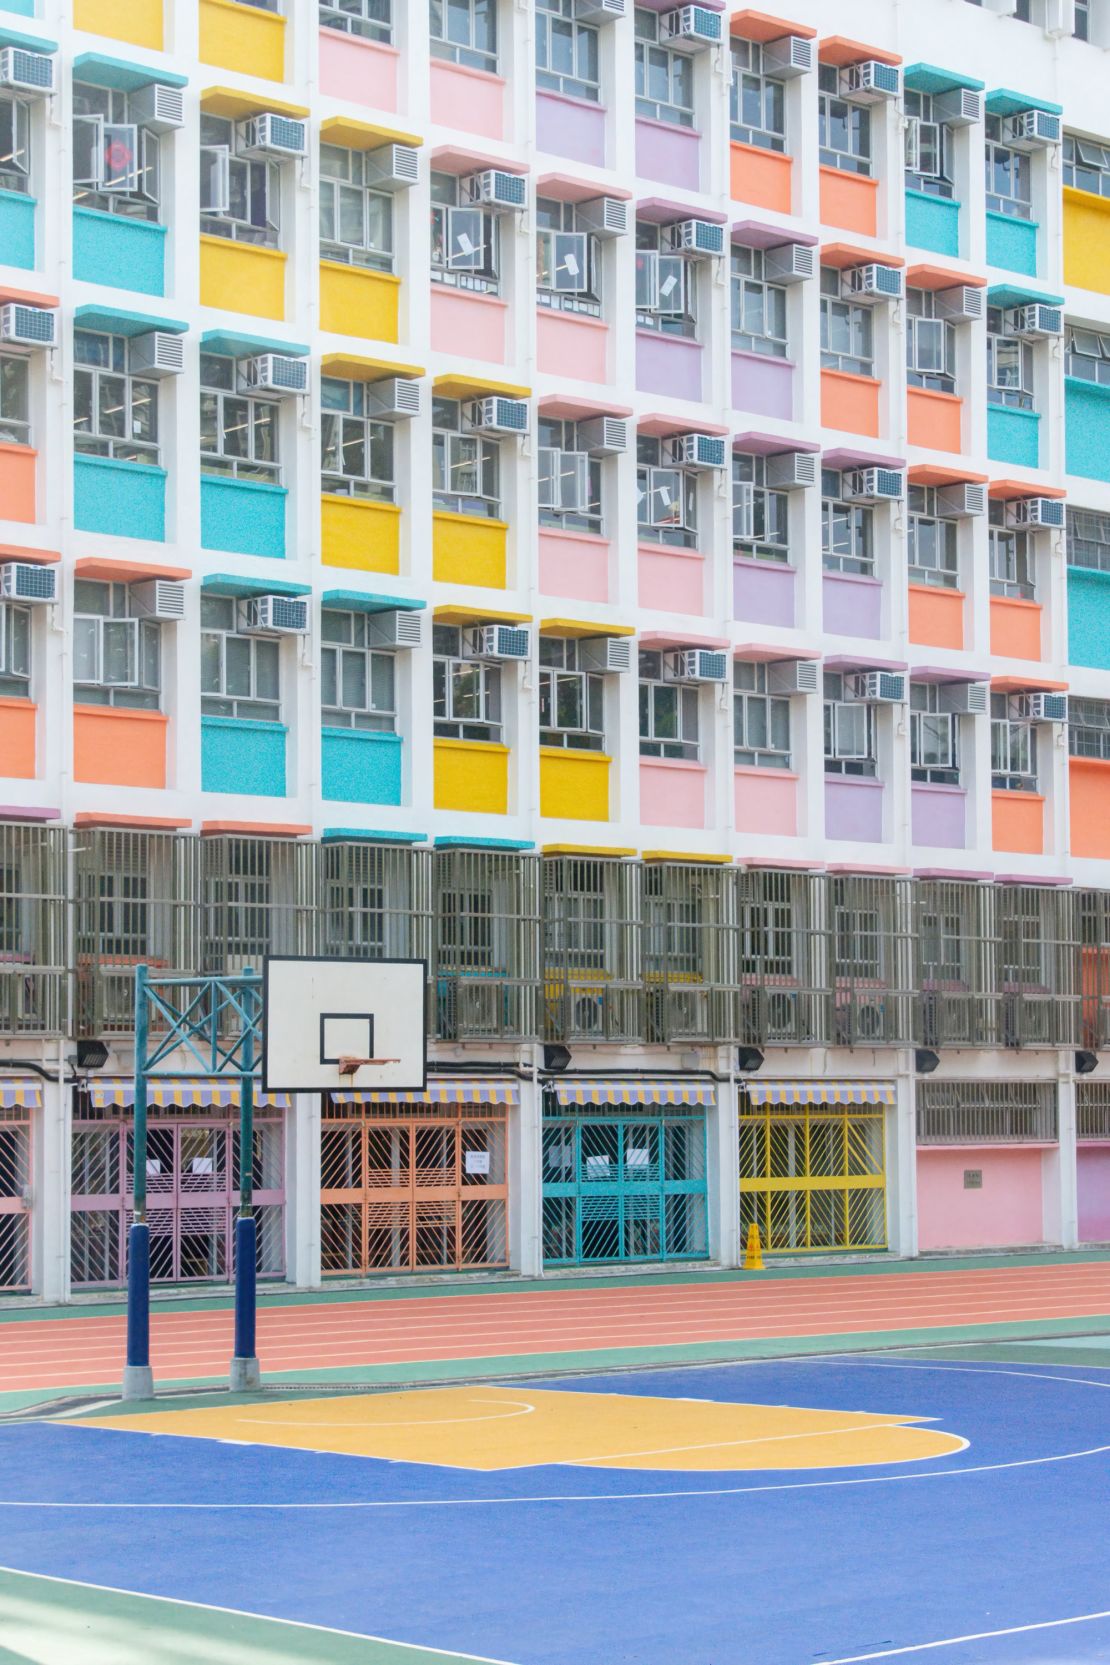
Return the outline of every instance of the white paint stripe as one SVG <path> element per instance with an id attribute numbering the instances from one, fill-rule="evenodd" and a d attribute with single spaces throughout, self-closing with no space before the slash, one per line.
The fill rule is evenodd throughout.
<path id="1" fill-rule="evenodd" d="M 806 1439 L 826 1438 L 847 1434 L 864 1433 L 882 1429 L 893 1430 L 913 1426 L 917 1419 L 909 1418 L 905 1423 L 887 1420 L 868 1423 L 858 1423 L 850 1427 L 811 1430 L 786 1434 L 661 1448 L 650 1450 L 619 1453 L 569 1460 L 563 1466 L 578 1466 L 636 1458 L 759 1445 Z M 951 1435 L 958 1440 L 959 1449 L 967 1449 L 970 1442 Z M 892 1461 L 923 1460 L 903 1457 Z M 844 1464 L 831 1466 L 850 1466 L 850 1461 Z"/>
<path id="2" fill-rule="evenodd" d="M 1055 1381 L 1067 1384 L 1087 1385 L 1110 1390 L 1110 1370 L 1106 1381 L 1070 1376 L 1064 1376 L 1046 1371 L 1019 1371 L 1003 1366 L 996 1368 L 980 1365 L 945 1364 L 910 1361 L 862 1359 L 845 1356 L 845 1362 L 859 1366 L 865 1365 L 874 1368 L 901 1370 L 929 1370 L 959 1374 L 986 1374 L 992 1376 L 1004 1375 L 1044 1381 Z"/>
<path id="3" fill-rule="evenodd" d="M 975 1641 L 1015 1635 L 1022 1635 L 1061 1627 L 1110 1619 L 1110 1610 L 995 1630 L 952 1637 L 934 1641 L 851 1656 L 825 1662 L 825 1665 L 860 1665 L 860 1662 L 897 1657 L 955 1646 Z"/>
<path id="4" fill-rule="evenodd" d="M 523 1401 L 496 1401 L 475 1399 L 463 1402 L 481 1404 L 502 1404 L 519 1406 L 516 1410 L 503 1411 L 495 1415 L 441 1419 L 420 1419 L 358 1422 L 344 1421 L 301 1421 L 240 1417 L 234 1419 L 239 1423 L 264 1427 L 325 1428 L 336 1428 L 351 1432 L 375 1432 L 381 1429 L 400 1427 L 465 1426 L 483 1422 L 516 1419 L 536 1412 L 537 1406 Z M 253 1443 L 226 1441 L 222 1443 Z"/>

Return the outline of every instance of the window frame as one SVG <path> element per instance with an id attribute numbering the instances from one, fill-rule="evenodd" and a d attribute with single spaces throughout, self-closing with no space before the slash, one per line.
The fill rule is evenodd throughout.
<path id="1" fill-rule="evenodd" d="M 868 178 L 874 177 L 874 159 L 872 146 L 871 113 L 869 107 L 844 98 L 839 91 L 839 71 L 835 65 L 818 65 L 818 140 L 820 165 Z M 833 137 L 839 138 L 842 127 L 847 143 L 832 143 Z"/>
<path id="2" fill-rule="evenodd" d="M 539 640 L 538 707 L 539 746 L 599 752 L 605 751 L 605 674 L 582 669 L 579 662 L 579 642 L 573 638 L 541 636 Z M 574 723 L 559 720 L 560 692 L 565 685 L 575 689 L 581 721 Z"/>
<path id="3" fill-rule="evenodd" d="M 396 253 L 395 249 L 393 199 L 390 193 L 374 186 L 367 178 L 366 152 L 321 142 L 319 149 L 319 230 L 321 259 L 387 273 L 395 272 Z M 346 196 L 358 197 L 362 218 L 362 234 L 359 241 L 352 241 L 340 235 L 343 228 L 343 204 Z M 325 160 L 332 162 L 328 152 L 346 158 L 349 175 L 345 180 L 336 172 L 326 171 Z M 381 215 L 386 240 L 379 246 L 372 239 L 374 213 Z M 332 236 L 325 236 L 325 215 L 330 212 Z M 330 211 L 326 206 L 327 197 L 331 200 Z"/>
<path id="4" fill-rule="evenodd" d="M 501 515 L 500 442 L 481 435 L 466 433 L 461 428 L 461 401 L 433 398 L 432 432 L 433 508 L 474 518 L 499 519 Z M 477 489 L 472 492 L 450 491 L 446 483 L 464 468 L 477 468 Z M 454 409 L 453 419 L 448 418 L 448 406 Z"/>
<path id="5" fill-rule="evenodd" d="M 236 153 L 235 121 L 201 111 L 200 131 L 201 202 L 200 209 L 200 234 L 279 250 L 282 246 L 282 163 L 275 159 L 247 158 Z M 226 200 L 217 205 L 205 201 L 206 166 L 211 166 L 226 192 Z M 247 209 L 248 217 L 235 211 L 237 195 Z"/>
<path id="6" fill-rule="evenodd" d="M 789 696 L 772 694 L 768 689 L 768 667 L 764 662 L 735 660 L 733 670 L 733 750 L 734 766 L 793 771 L 793 762 L 791 701 Z M 774 743 L 777 724 L 785 721 L 785 745 Z M 762 724 L 763 741 L 753 740 L 751 730 Z M 741 686 L 750 677 L 751 687 Z"/>
<path id="7" fill-rule="evenodd" d="M 826 672 L 824 678 L 823 705 L 823 752 L 824 774 L 875 779 L 877 772 L 875 708 L 867 701 L 848 700 L 844 696 L 844 678 L 842 674 Z M 849 743 L 848 729 L 863 726 L 862 739 Z"/>
<path id="8" fill-rule="evenodd" d="M 697 685 L 687 685 L 664 681 L 662 671 L 662 652 L 640 650 L 638 665 L 639 754 L 641 758 L 678 759 L 701 762 L 700 719 L 700 691 Z M 669 703 L 672 694 L 674 712 L 673 735 L 659 733 L 661 708 Z"/>
<path id="9" fill-rule="evenodd" d="M 1032 220 L 1032 158 L 1006 144 L 1002 138 L 1002 117 L 987 115 L 985 125 L 984 152 L 987 211 L 1028 222 Z M 1009 185 L 1007 190 L 992 189 L 1000 185 Z"/>
<path id="10" fill-rule="evenodd" d="M 282 723 L 282 689 L 280 643 L 276 638 L 247 636 L 238 629 L 238 598 L 207 595 L 201 590 L 201 654 L 200 687 L 202 715 Z M 248 650 L 245 656 L 249 667 L 250 692 L 244 695 L 227 693 L 229 641 L 247 644 Z M 206 688 L 206 642 L 210 645 L 216 638 L 218 689 Z M 272 665 L 278 693 L 274 696 L 259 693 L 260 663 L 264 659 Z M 231 626 L 211 622 L 218 608 L 226 614 L 230 609 Z M 231 709 L 214 709 L 218 706 Z"/>
<path id="11" fill-rule="evenodd" d="M 937 315 L 935 292 L 911 287 L 907 290 L 905 311 L 907 382 L 908 386 L 955 395 L 956 391 L 957 341 L 955 324 Z M 936 368 L 935 364 L 922 366 L 922 342 L 927 329 L 940 339 L 942 368 Z"/>
<path id="12" fill-rule="evenodd" d="M 730 256 L 730 321 L 732 350 L 783 360 L 788 356 L 788 298 L 785 286 L 769 281 L 766 276 L 765 251 L 733 243 Z M 748 298 L 758 301 L 762 311 L 763 328 L 759 331 L 737 327 L 749 323 Z M 778 320 L 771 315 L 777 311 L 781 314 L 781 334 L 774 329 Z"/>
<path id="13" fill-rule="evenodd" d="M 822 566 L 824 571 L 852 573 L 874 577 L 876 557 L 873 508 L 869 505 L 848 503 L 842 496 L 842 476 L 840 472 L 822 469 L 821 536 Z M 845 521 L 851 547 L 837 550 L 835 533 L 838 521 Z M 831 489 L 832 477 L 835 473 L 837 480 L 835 494 Z"/>
<path id="14" fill-rule="evenodd" d="M 5 158 L 0 164 L 0 189 L 23 195 L 30 195 L 32 182 L 31 125 L 31 109 L 29 101 L 20 97 L 13 91 L 4 90 L 0 95 L 0 111 L 11 110 L 11 115 L 7 119 L 10 135 L 0 132 L 0 154 Z M 23 161 L 15 160 L 22 155 Z"/>
<path id="15" fill-rule="evenodd" d="M 159 387 L 157 379 L 133 374 L 129 367 L 129 339 L 101 331 L 74 329 L 73 399 L 74 403 L 73 442 L 76 454 L 99 456 L 138 463 L 147 466 L 161 466 L 161 444 L 158 437 Z M 149 400 L 152 409 L 154 439 L 128 437 L 135 424 L 135 406 Z M 99 340 L 107 343 L 108 365 L 77 358 L 78 339 Z M 90 426 L 87 430 L 78 429 L 78 390 L 86 377 L 89 381 L 88 407 Z M 124 434 L 113 434 L 101 431 L 101 421 L 107 410 L 122 409 Z M 123 405 L 105 407 L 104 398 L 119 398 L 121 393 L 105 393 L 104 378 L 120 381 Z"/>
<path id="16" fill-rule="evenodd" d="M 1110 512 L 1082 508 L 1068 504 L 1066 511 L 1066 547 L 1068 564 L 1090 570 L 1110 572 Z M 1104 522 L 1105 539 L 1082 536 L 1076 526 L 1080 516 L 1091 517 L 1092 522 Z M 1105 551 L 1105 556 L 1100 556 L 1096 553 L 1093 558 L 1088 558 L 1085 550 L 1082 556 L 1076 554 L 1078 544 L 1089 544 Z M 1089 525 L 1088 530 L 1095 530 L 1095 525 Z"/>
<path id="17" fill-rule="evenodd" d="M 1036 572 L 1036 551 L 1029 532 L 1006 528 L 1004 518 L 1005 504 L 990 503 L 988 513 L 988 569 L 990 594 L 1035 601 L 1037 595 Z"/>
<path id="18" fill-rule="evenodd" d="M 0 697 L 31 699 L 31 681 L 34 669 L 33 613 L 31 608 L 9 601 L 0 601 Z"/>
<path id="19" fill-rule="evenodd" d="M 392 0 L 319 0 L 319 25 L 388 45 L 393 42 L 393 23 Z M 376 19 L 372 14 L 375 7 L 383 8 L 387 15 L 385 20 Z M 357 13 L 351 8 L 361 7 Z"/>
<path id="20" fill-rule="evenodd" d="M 497 0 L 453 0 L 450 8 L 445 0 L 429 0 L 429 29 L 431 56 L 490 74 L 498 74 L 499 58 Z M 465 5 L 469 22 L 466 41 L 452 41 L 444 30 L 450 28 L 450 22 Z M 484 13 L 490 22 L 489 35 L 492 45 L 482 46 L 477 44 L 479 33 L 477 22 L 480 13 Z"/>
<path id="21" fill-rule="evenodd" d="M 499 217 L 488 210 L 460 202 L 460 179 L 454 175 L 434 171 L 431 176 L 431 197 L 430 208 L 431 230 L 430 282 L 496 296 L 501 294 Z M 470 246 L 455 254 L 447 252 L 464 236 Z M 481 239 L 475 244 L 470 232 L 460 229 L 466 221 Z"/>
<path id="22" fill-rule="evenodd" d="M 634 39 L 634 106 L 637 119 L 644 119 L 692 130 L 695 124 L 696 102 L 696 75 L 693 55 L 659 40 L 658 14 L 636 6 L 633 15 Z M 649 91 L 652 69 L 665 75 L 667 98 L 657 97 Z M 688 75 L 690 104 L 682 103 L 683 89 L 680 84 Z"/>
<path id="23" fill-rule="evenodd" d="M 907 494 L 907 569 L 909 582 L 951 589 L 959 589 L 959 521 L 938 514 L 936 488 L 910 485 Z M 939 560 L 933 565 L 926 564 L 915 558 L 920 552 L 918 542 L 921 528 L 926 525 L 944 529 L 943 542 L 951 547 L 952 560 Z"/>
<path id="24" fill-rule="evenodd" d="M 957 786 L 961 784 L 959 716 L 939 710 L 939 684 L 910 681 L 909 715 L 911 782 Z M 929 728 L 936 736 L 947 735 L 944 757 L 938 755 L 938 761 L 922 762 L 922 738 Z"/>
<path id="25" fill-rule="evenodd" d="M 73 169 L 73 204 L 79 207 L 160 224 L 161 196 L 161 136 L 134 115 L 129 94 L 125 90 L 74 80 L 72 89 Z M 130 185 L 104 177 L 110 165 L 113 142 L 131 146 L 133 165 L 126 177 L 134 181 Z M 97 160 L 95 173 L 78 176 L 78 124 L 85 124 L 91 129 L 87 151 Z M 77 107 L 102 104 L 102 110 Z"/>
<path id="26" fill-rule="evenodd" d="M 554 310 L 601 318 L 602 313 L 602 246 L 595 233 L 578 225 L 576 204 L 540 197 L 536 200 L 536 304 Z M 567 270 L 567 261 L 573 251 L 565 246 L 560 265 L 560 242 L 581 248 L 581 284 L 570 283 L 559 286 L 558 279 L 561 271 Z M 555 279 L 555 284 L 544 280 L 549 276 Z"/>
<path id="27" fill-rule="evenodd" d="M 1062 178 L 1064 186 L 1095 195 L 1110 196 L 1110 146 L 1078 134 L 1065 133 L 1063 137 L 1062 160 Z M 1082 153 L 1084 146 L 1089 150 L 1085 158 Z M 1095 181 L 1093 187 L 1087 180 Z M 1098 152 L 1097 160 L 1091 159 Z"/>
<path id="28" fill-rule="evenodd" d="M 1036 410 L 1035 363 L 1033 344 L 1020 338 L 1006 334 L 1003 321 L 1003 308 L 988 307 L 987 334 L 987 403 L 1010 408 Z M 999 382 L 999 357 L 1002 350 L 1012 359 L 1018 375 L 1018 381 Z"/>
<path id="29" fill-rule="evenodd" d="M 990 745 L 992 790 L 1036 793 L 1038 789 L 1038 771 L 1036 725 L 1031 719 L 1013 715 L 1013 695 L 991 694 Z"/>
<path id="30" fill-rule="evenodd" d="M 787 141 L 786 85 L 784 81 L 765 72 L 763 61 L 763 46 L 759 42 L 733 37 L 731 42 L 729 96 L 730 141 L 786 155 Z M 742 119 L 746 94 L 759 100 L 761 120 L 757 123 Z M 773 107 L 777 99 L 779 107 L 779 125 L 775 125 Z"/>
<path id="31" fill-rule="evenodd" d="M 162 710 L 162 622 L 134 614 L 130 584 L 76 579 L 73 608 L 73 698 L 75 704 L 94 704 L 127 709 Z M 112 635 L 130 641 L 131 676 L 115 678 L 107 674 L 110 658 L 109 645 Z M 77 673 L 82 638 L 92 640 L 95 675 L 82 678 Z M 105 591 L 101 607 L 93 607 L 94 591 Z"/>
<path id="32" fill-rule="evenodd" d="M 321 489 L 322 493 L 392 504 L 396 499 L 395 425 L 387 419 L 373 416 L 367 410 L 365 383 L 324 375 L 321 379 Z M 334 454 L 340 461 L 344 461 L 349 445 L 360 445 L 365 460 L 363 470 L 358 473 L 328 467 L 329 432 L 333 427 L 337 436 Z M 348 402 L 345 408 L 325 402 L 331 389 L 345 389 Z M 373 473 L 373 462 L 376 452 L 381 458 L 383 445 L 388 454 L 388 472 L 380 475 Z"/>
<path id="33" fill-rule="evenodd" d="M 366 613 L 324 606 L 321 616 L 320 651 L 321 677 L 321 726 L 395 735 L 397 726 L 397 653 L 369 643 Z M 346 663 L 347 658 L 361 661 L 365 695 L 361 704 L 348 703 L 347 697 Z M 390 699 L 386 706 L 375 702 L 375 667 L 383 661 L 389 664 Z M 329 620 L 344 619 L 350 627 L 350 641 L 328 636 Z M 333 690 L 337 698 L 329 702 L 326 695 Z M 332 689 L 328 688 L 329 675 L 332 680 Z"/>
<path id="34" fill-rule="evenodd" d="M 0 443 L 31 446 L 32 442 L 30 373 L 32 361 L 26 356 L 12 351 L 0 351 Z M 12 415 L 9 411 L 12 381 L 23 383 L 18 391 L 20 407 L 24 414 Z M 22 372 L 22 376 L 6 377 L 4 371 L 17 368 Z"/>
<path id="35" fill-rule="evenodd" d="M 238 361 L 224 355 L 202 353 L 200 357 L 199 453 L 201 474 L 225 476 L 278 486 L 282 485 L 280 400 L 238 390 Z M 204 449 L 204 429 L 206 402 L 215 401 L 216 421 L 219 448 L 214 451 Z M 254 455 L 260 432 L 255 410 L 267 412 L 268 420 L 261 430 L 270 434 L 273 442 L 273 458 Z M 220 388 L 204 378 L 212 374 L 208 362 L 223 362 L 230 366 L 230 386 Z M 249 454 L 241 457 L 225 449 L 228 432 L 246 431 Z M 225 407 L 229 400 L 246 407 L 246 424 L 234 420 L 228 424 Z"/>
<path id="36" fill-rule="evenodd" d="M 580 21 L 575 14 L 574 0 L 536 0 L 534 19 L 536 30 L 536 86 L 538 91 L 546 91 L 596 104 L 600 102 L 600 34 L 596 25 Z M 552 43 L 560 29 L 569 34 L 575 73 L 553 69 Z M 595 75 L 579 73 L 583 67 L 581 55 L 584 48 L 588 58 L 592 50 Z"/>
<path id="37" fill-rule="evenodd" d="M 839 269 L 824 266 L 821 270 L 820 316 L 820 362 L 823 369 L 875 379 L 875 331 L 872 307 L 840 297 Z M 847 351 L 833 345 L 835 324 L 837 335 L 844 333 Z"/>
<path id="38" fill-rule="evenodd" d="M 937 119 L 932 94 L 906 89 L 904 95 L 905 127 L 905 175 L 908 188 L 946 200 L 954 200 L 954 181 L 952 173 L 952 131 L 946 123 Z M 911 166 L 911 148 L 915 149 L 918 165 L 921 160 L 921 134 L 927 129 L 935 129 L 936 136 L 934 146 L 936 166 L 929 170 Z"/>
<path id="39" fill-rule="evenodd" d="M 538 517 L 540 526 L 586 532 L 599 537 L 604 536 L 603 505 L 603 459 L 591 456 L 580 444 L 577 423 L 540 416 L 537 429 L 537 463 L 539 491 Z M 586 506 L 561 507 L 543 502 L 545 461 L 544 453 L 556 452 L 562 458 L 575 458 L 575 470 L 581 477 L 579 484 L 585 486 Z"/>
<path id="40" fill-rule="evenodd" d="M 734 556 L 782 564 L 790 564 L 790 494 L 785 490 L 766 486 L 766 458 L 755 454 L 734 452 L 732 456 L 732 548 Z M 745 536 L 738 529 L 737 518 L 745 502 L 751 507 L 752 536 Z M 767 534 L 769 511 L 771 520 L 782 523 L 782 539 Z"/>
<path id="41" fill-rule="evenodd" d="M 637 436 L 637 540 L 641 543 L 654 543 L 693 549 L 698 549 L 698 475 L 692 471 L 666 463 L 663 459 L 662 441 L 652 436 Z M 673 519 L 654 521 L 641 519 L 641 509 L 646 503 L 650 514 L 650 503 L 666 489 L 662 476 L 672 476 L 678 490 L 666 500 L 677 511 Z"/>
<path id="42" fill-rule="evenodd" d="M 462 656 L 461 631 L 458 627 L 435 625 L 433 629 L 433 735 L 438 738 L 449 738 L 501 744 L 504 720 L 502 674 L 501 666 L 495 662 L 469 659 Z M 466 697 L 476 692 L 480 716 L 461 714 L 456 708 L 463 698 L 462 684 L 467 681 L 475 684 Z"/>
<path id="43" fill-rule="evenodd" d="M 698 263 L 664 246 L 665 226 L 638 220 L 636 224 L 634 257 L 636 328 L 696 340 L 698 324 Z"/>

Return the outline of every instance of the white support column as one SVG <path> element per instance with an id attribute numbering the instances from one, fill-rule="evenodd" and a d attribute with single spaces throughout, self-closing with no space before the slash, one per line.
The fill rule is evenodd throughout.
<path id="1" fill-rule="evenodd" d="M 896 1086 L 896 1103 L 887 1120 L 887 1187 L 888 1241 L 891 1252 L 902 1257 L 916 1257 L 918 1252 L 916 1151 L 916 1079 L 913 1073 L 913 1052 L 900 1052 Z"/>
<path id="2" fill-rule="evenodd" d="M 69 1253 L 70 1199 L 71 1092 L 62 1080 L 43 1083 L 43 1107 L 32 1130 L 34 1156 L 31 1179 L 32 1235 L 32 1287 L 44 1301 L 59 1302 L 70 1299 Z M 60 1077 L 64 1072 L 60 1044 L 55 1062 Z"/>
<path id="3" fill-rule="evenodd" d="M 1064 1054 L 1065 1061 L 1058 1084 L 1058 1145 L 1056 1153 L 1055 1175 L 1050 1177 L 1050 1164 L 1046 1161 L 1045 1176 L 1046 1238 L 1050 1207 L 1056 1206 L 1058 1232 L 1054 1234 L 1063 1248 L 1076 1248 L 1079 1242 L 1077 1175 L 1077 1092 L 1070 1054 Z M 1048 1187 L 1054 1177 L 1055 1198 L 1050 1201 Z"/>
<path id="4" fill-rule="evenodd" d="M 510 1265 L 525 1276 L 541 1276 L 543 1271 L 542 1235 L 542 1090 L 534 1072 L 532 1079 L 520 1081 L 520 1107 L 516 1117 L 509 1120 L 509 1205 Z"/>
<path id="5" fill-rule="evenodd" d="M 287 1281 L 299 1287 L 318 1288 L 321 1284 L 320 1194 L 321 1190 L 321 1098 L 319 1094 L 296 1094 L 292 1109 L 286 1114 L 286 1207 Z"/>
<path id="6" fill-rule="evenodd" d="M 708 1118 L 707 1135 L 707 1172 L 710 1258 L 724 1267 L 732 1268 L 740 1264 L 744 1247 L 740 1240 L 738 1118 L 737 1087 L 734 1070 L 735 1051 L 729 1047 L 727 1062 L 717 1064 L 719 1074 L 729 1076 L 718 1082 L 716 1109 Z"/>

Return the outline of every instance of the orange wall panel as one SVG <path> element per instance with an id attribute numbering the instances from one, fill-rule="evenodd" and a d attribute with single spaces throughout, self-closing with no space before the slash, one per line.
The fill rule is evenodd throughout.
<path id="1" fill-rule="evenodd" d="M 823 368 L 821 372 L 821 418 L 823 426 L 873 437 L 879 436 L 879 399 L 881 383 L 876 379 Z"/>
<path id="2" fill-rule="evenodd" d="M 1072 757 L 1069 761 L 1070 846 L 1073 856 L 1102 859 L 1110 858 L 1110 761 Z"/>
<path id="3" fill-rule="evenodd" d="M 36 474 L 37 452 L 33 447 L 0 442 L 0 518 L 29 524 L 36 520 Z"/>
<path id="4" fill-rule="evenodd" d="M 164 789 L 166 782 L 166 745 L 168 718 L 161 713 L 100 706 L 74 706 L 74 779 L 85 782 Z"/>
<path id="5" fill-rule="evenodd" d="M 820 219 L 823 224 L 873 237 L 877 235 L 877 181 L 836 169 L 820 167 Z"/>
<path id="6" fill-rule="evenodd" d="M 990 648 L 993 655 L 1038 661 L 1042 658 L 1041 636 L 1042 610 L 1040 604 L 1022 599 L 1003 596 L 992 596 L 990 600 Z"/>
<path id="7" fill-rule="evenodd" d="M 912 387 L 907 390 L 908 438 L 911 444 L 942 451 L 960 453 L 962 449 L 962 424 L 963 402 L 957 395 Z"/>
<path id="8" fill-rule="evenodd" d="M 36 707 L 31 701 L 18 698 L 0 698 L 0 773 L 12 778 L 31 779 L 35 777 L 36 747 Z"/>
<path id="9" fill-rule="evenodd" d="M 1027 792 L 993 790 L 992 795 L 992 843 L 994 851 L 1029 854 L 1044 854 L 1044 797 L 1040 794 Z"/>
<path id="10" fill-rule="evenodd" d="M 958 590 L 929 585 L 917 585 L 911 583 L 908 588 L 909 614 L 909 637 L 912 642 L 923 645 L 960 649 L 964 648 L 964 593 Z"/>
<path id="11" fill-rule="evenodd" d="M 761 147 L 732 142 L 730 146 L 730 194 L 733 199 L 788 214 L 792 211 L 792 163 L 790 157 Z"/>

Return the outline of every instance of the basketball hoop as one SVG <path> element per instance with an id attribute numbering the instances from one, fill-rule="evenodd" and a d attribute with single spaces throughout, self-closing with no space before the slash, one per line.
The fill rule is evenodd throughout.
<path id="1" fill-rule="evenodd" d="M 372 1058 L 352 1056 L 342 1056 L 338 1061 L 338 1072 L 341 1077 L 348 1078 L 354 1077 L 360 1068 L 367 1066 L 382 1066 L 399 1063 L 401 1060 L 397 1058 Z"/>

